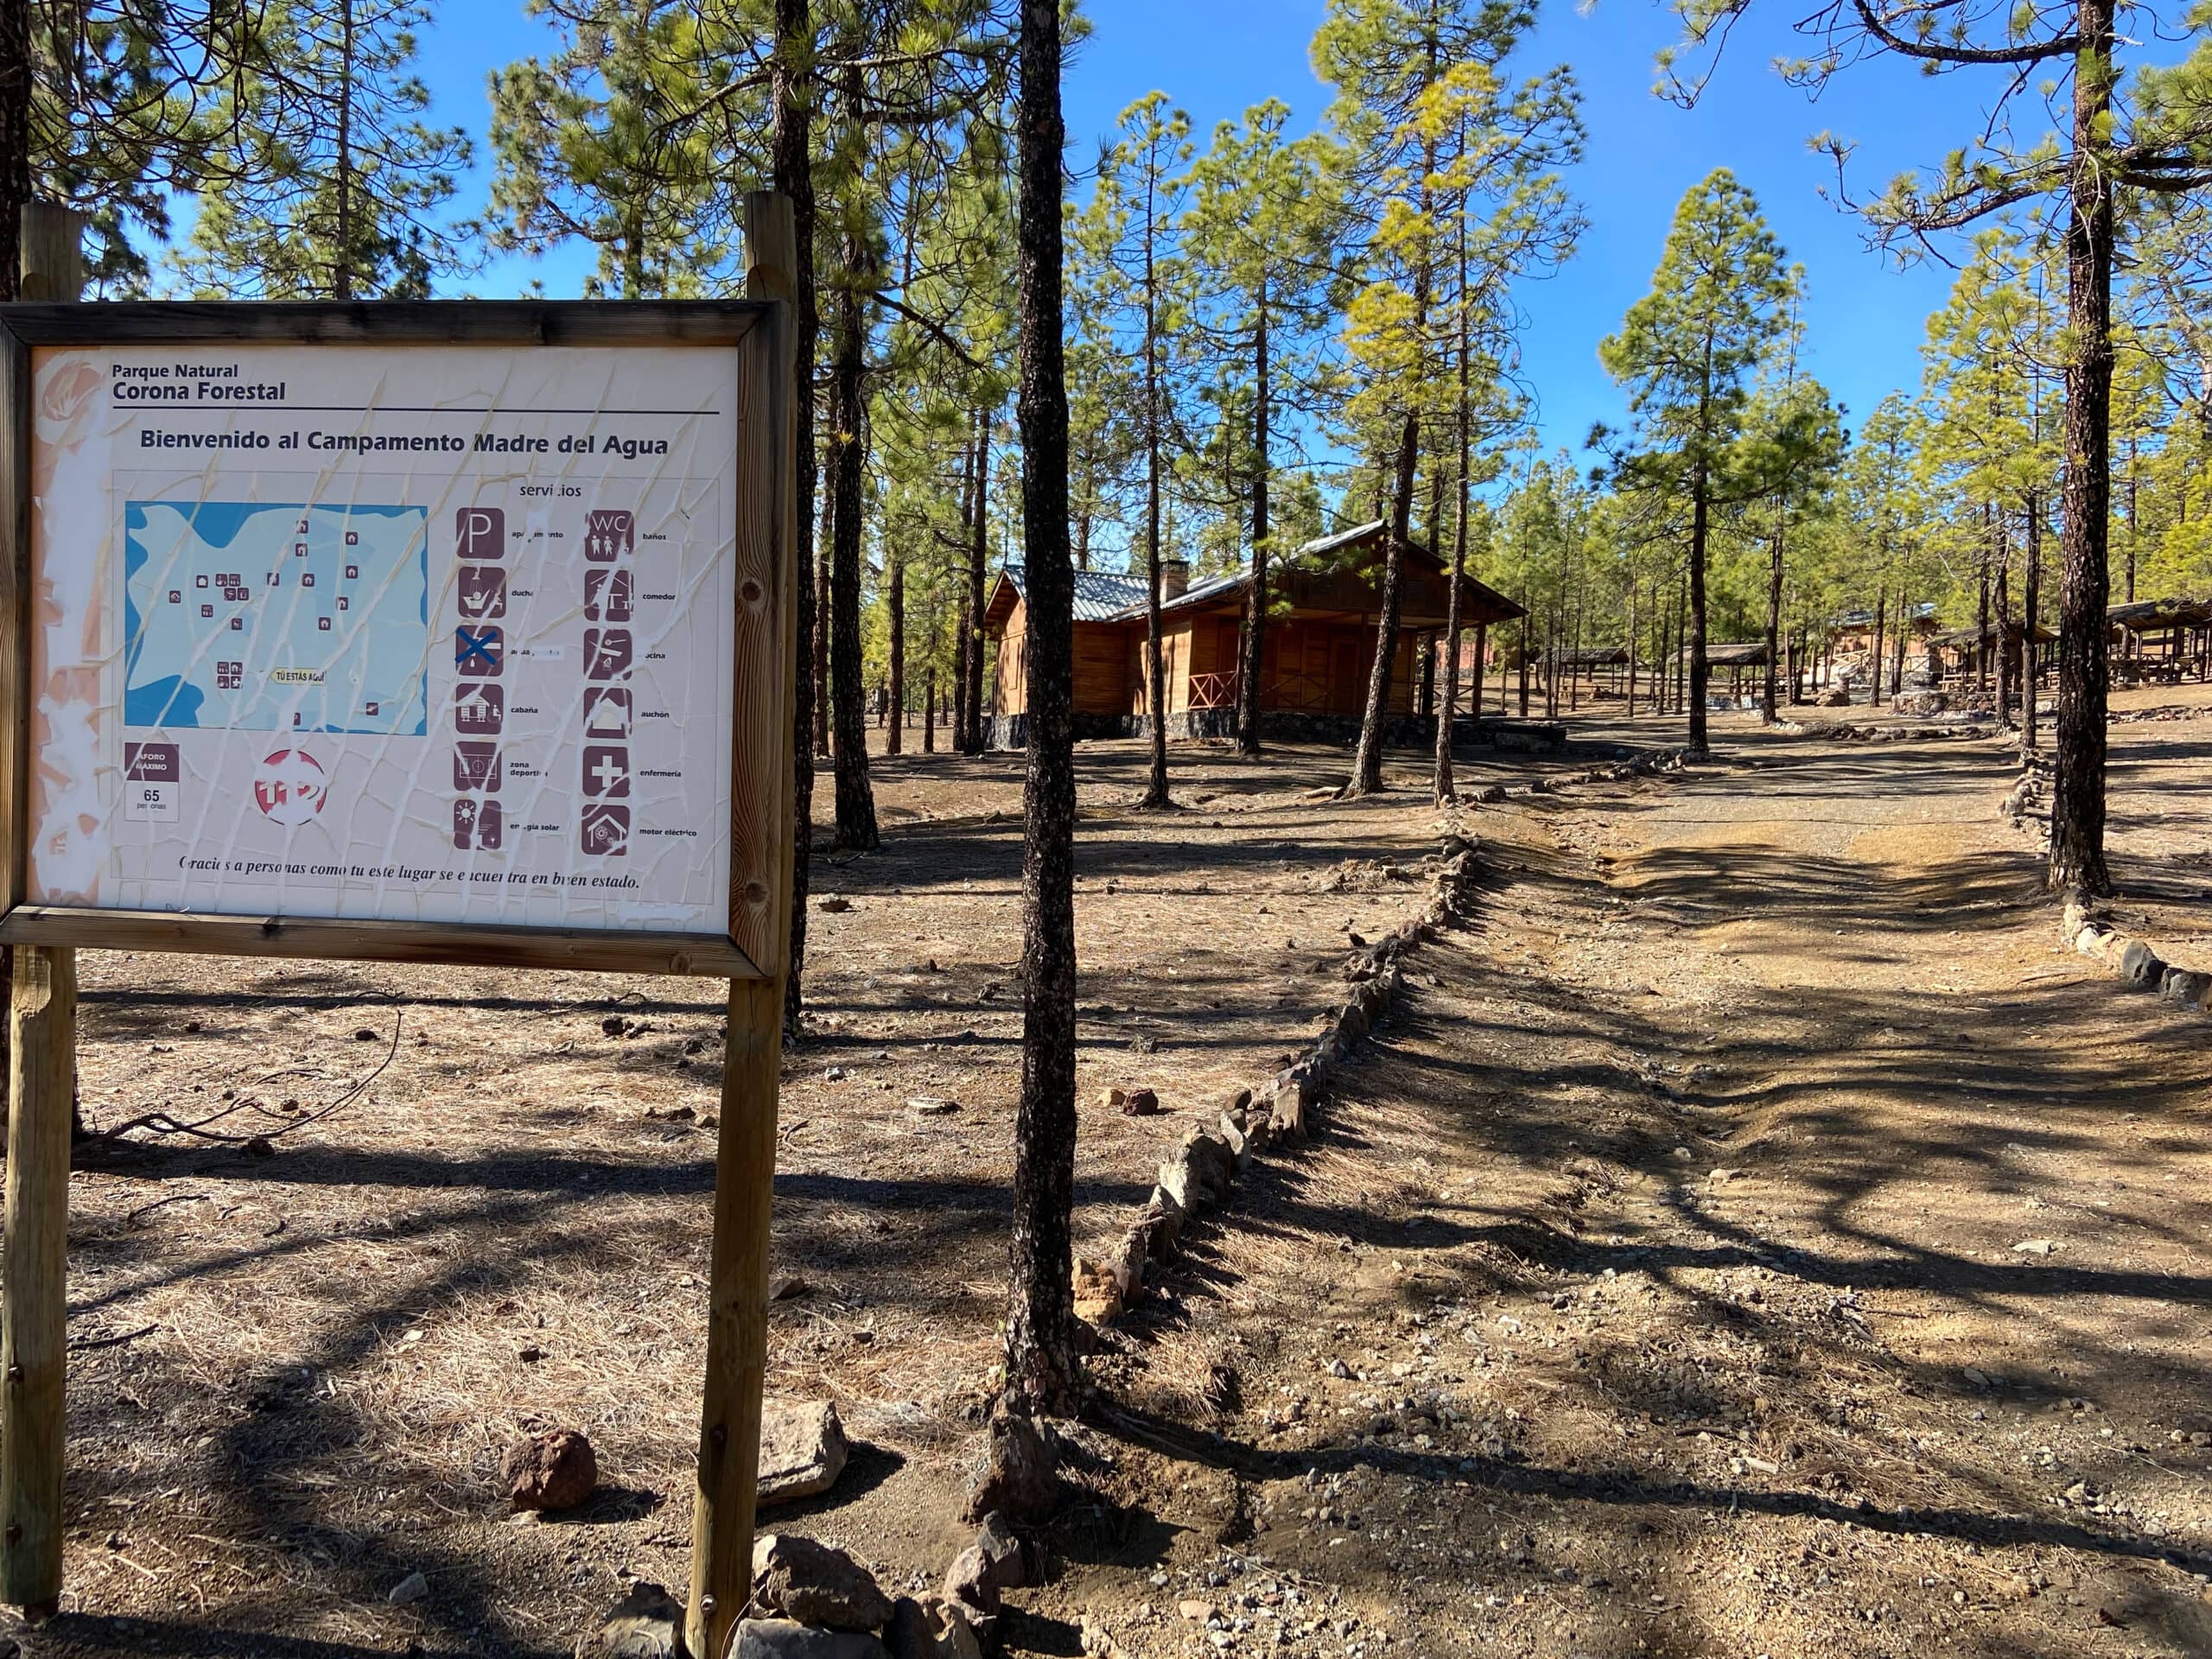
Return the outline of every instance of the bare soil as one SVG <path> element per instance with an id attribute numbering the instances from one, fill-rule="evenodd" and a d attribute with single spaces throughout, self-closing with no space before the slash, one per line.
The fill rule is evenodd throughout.
<path id="1" fill-rule="evenodd" d="M 2204 1044 L 2212 1031 L 2061 951 L 2029 836 L 1996 816 L 2012 773 L 1993 744 L 1845 745 L 1726 719 L 1721 764 L 1465 815 L 1491 868 L 1473 925 L 1414 959 L 1414 982 L 1314 1144 L 1255 1173 L 1236 1211 L 1198 1230 L 1157 1298 L 1105 1336 L 1084 1482 L 1007 1633 L 1018 1651 L 1077 1654 L 1086 1620 L 1129 1654 L 2186 1654 L 2212 1651 Z M 219 1128 L 270 1133 L 377 1072 L 359 1096 L 251 1155 L 232 1144 L 102 1154 L 73 1188 L 69 1592 L 62 1618 L 22 1638 L 31 1655 L 556 1655 L 636 1575 L 680 1586 L 685 1574 L 720 1002 L 696 983 L 86 956 L 80 1052 L 92 1122 L 252 1101 Z M 835 1492 L 767 1517 L 854 1549 L 893 1587 L 931 1583 L 950 1558 L 995 1349 L 1018 1041 L 1019 759 L 881 762 L 882 852 L 817 871 L 850 910 L 812 915 L 814 1025 L 786 1061 L 775 1265 L 804 1286 L 775 1307 L 772 1392 L 836 1400 L 861 1448 Z M 1205 745 L 1179 753 L 1179 812 L 1136 815 L 1137 746 L 1084 750 L 1079 1237 L 1122 1224 L 1188 1123 L 1309 1042 L 1354 933 L 1375 934 L 1421 905 L 1439 831 L 1413 755 L 1379 802 L 1323 801 L 1345 757 L 1299 749 L 1254 767 Z M 2132 893 L 2209 844 L 2183 785 L 2202 777 L 2212 717 L 2116 726 L 2115 851 Z M 575 1517 L 517 1524 L 493 1478 L 510 1436 L 551 1422 L 590 1433 L 609 1489 Z M 1095 1104 L 1109 1084 L 1157 1087 L 1167 1113 L 1126 1119 Z M 1469 787 L 1588 763 L 1470 761 Z M 414 1570 L 431 1591 L 410 1606 L 384 1596 Z"/>

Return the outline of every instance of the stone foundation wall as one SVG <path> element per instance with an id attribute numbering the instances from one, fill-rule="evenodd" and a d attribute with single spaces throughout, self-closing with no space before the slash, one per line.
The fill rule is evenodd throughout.
<path id="1" fill-rule="evenodd" d="M 1566 746 L 1565 727 L 1553 722 L 1464 717 L 1455 719 L 1455 742 L 1529 753 L 1557 753 Z M 1358 715 L 1279 710 L 1261 715 L 1262 740 L 1281 742 L 1331 744 L 1349 747 L 1357 742 L 1362 721 Z M 1186 711 L 1169 716 L 1166 731 L 1170 740 L 1233 739 L 1236 733 L 1236 710 L 1223 708 Z M 1078 715 L 1073 718 L 1074 737 L 1079 741 L 1149 737 L 1152 728 L 1148 716 Z M 1394 715 L 1385 725 L 1386 746 L 1433 747 L 1436 726 L 1435 715 Z M 985 747 L 996 751 L 1017 751 L 1027 747 L 1029 716 L 1021 714 L 988 718 L 984 723 Z"/>

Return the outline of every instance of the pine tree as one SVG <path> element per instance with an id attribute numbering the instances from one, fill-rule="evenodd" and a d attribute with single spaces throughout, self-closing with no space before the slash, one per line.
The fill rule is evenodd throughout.
<path id="1" fill-rule="evenodd" d="M 1064 363 L 1062 177 L 1065 129 L 1060 105 L 1060 0 L 1021 0 L 1019 111 L 1020 387 L 1019 413 L 1023 454 L 1022 524 L 1029 609 L 1030 729 L 1025 791 L 1022 1076 L 1016 1126 L 1011 1299 L 1006 1332 L 1006 1397 L 1020 1414 L 1071 1414 L 1078 1403 L 1082 1370 L 1074 1346 L 1071 1223 L 1075 1141 L 1076 956 L 1073 901 L 1072 569 L 1068 526 L 1068 409 Z"/>
<path id="2" fill-rule="evenodd" d="M 1763 358 L 1785 332 L 1792 285 L 1780 245 L 1768 230 L 1753 195 L 1722 168 L 1689 191 L 1678 207 L 1649 293 L 1630 308 L 1621 332 L 1601 342 L 1600 359 L 1627 391 L 1637 427 L 1616 457 L 1620 473 L 1633 484 L 1676 494 L 1688 505 L 1688 743 L 1694 753 L 1707 751 L 1707 566 L 1715 509 L 1751 501 L 1771 488 L 1770 454 L 1743 442 L 1752 378 Z M 1592 441 L 1610 445 L 1611 435 L 1599 432 Z"/>
<path id="3" fill-rule="evenodd" d="M 1386 543 L 1378 603 L 1377 640 L 1350 793 L 1378 791 L 1402 597 L 1402 553 L 1411 536 L 1414 494 L 1427 424 L 1437 416 L 1440 350 L 1431 333 L 1440 264 L 1446 252 L 1438 209 L 1437 164 L 1450 134 L 1464 126 L 1471 150 L 1478 152 L 1485 212 L 1467 218 L 1494 293 L 1523 270 L 1563 257 L 1573 239 L 1555 170 L 1579 153 L 1581 135 L 1572 77 L 1563 67 L 1515 85 L 1501 71 L 1535 20 L 1532 7 L 1453 0 L 1333 0 L 1313 44 L 1316 72 L 1337 90 L 1330 118 L 1338 137 L 1348 205 L 1360 218 L 1364 242 L 1357 253 L 1367 279 L 1349 308 L 1346 339 L 1363 378 L 1348 415 L 1356 428 L 1391 456 Z"/>
<path id="4" fill-rule="evenodd" d="M 1786 76 L 1816 92 L 1847 66 L 1893 54 L 1933 74 L 1973 68 L 1999 72 L 1999 94 L 1971 143 L 1951 152 L 1930 175 L 1904 175 L 1861 208 L 1885 243 L 1907 249 L 2025 204 L 2040 203 L 2063 220 L 2068 302 L 2063 372 L 2063 532 L 2056 782 L 2051 815 L 2050 887 L 2103 895 L 2112 890 L 2104 854 L 2111 476 L 2111 394 L 2114 359 L 2113 287 L 2117 232 L 2138 202 L 2201 192 L 2212 184 L 2212 41 L 2197 40 L 2180 63 L 2125 69 L 2117 0 L 2062 0 L 2048 6 L 2005 8 L 1969 0 L 1858 0 L 1826 8 L 1801 27 L 1819 42 L 1809 58 L 1781 65 Z M 1752 0 L 1688 0 L 1681 8 L 1689 48 L 1718 49 Z M 2064 139 L 2015 143 L 2012 106 L 2021 95 L 2039 95 L 2065 117 Z M 1688 73 L 1672 54 L 1663 60 L 1676 97 L 1694 102 L 1710 74 L 1709 60 L 1694 50 Z M 1850 147 L 1825 135 L 1820 142 L 1842 164 Z"/>
<path id="5" fill-rule="evenodd" d="M 1215 346 L 1228 410 L 1249 409 L 1249 425 L 1237 433 L 1249 496 L 1250 578 L 1238 673 L 1237 743 L 1248 757 L 1260 754 L 1261 682 L 1268 606 L 1268 562 L 1274 545 L 1271 519 L 1276 422 L 1284 401 L 1313 378 L 1304 348 L 1326 315 L 1326 295 L 1335 271 L 1332 247 L 1341 213 L 1325 143 L 1286 139 L 1289 107 L 1271 99 L 1246 111 L 1242 128 L 1224 121 L 1192 174 L 1196 193 L 1184 228 L 1196 287 L 1206 303 L 1204 329 Z"/>
<path id="6" fill-rule="evenodd" d="M 424 123 L 429 94 L 411 67 L 417 49 L 414 29 L 429 14 L 420 0 L 271 0 L 267 52 L 226 95 L 214 118 L 226 133 L 213 160 L 229 182 L 202 197 L 188 245 L 178 260 L 181 280 L 200 296 L 268 299 L 427 297 L 435 278 L 467 268 L 471 257 L 441 216 L 471 155 L 466 133 Z"/>
<path id="7" fill-rule="evenodd" d="M 1101 155 L 1096 194 L 1085 226 L 1095 238 L 1097 261 L 1110 274 L 1106 291 L 1120 316 L 1120 331 L 1136 359 L 1137 435 L 1143 461 L 1142 550 L 1146 585 L 1147 632 L 1143 663 L 1150 730 L 1150 766 L 1140 810 L 1169 806 L 1167 711 L 1161 619 L 1162 507 L 1173 458 L 1168 452 L 1186 367 L 1173 350 L 1186 323 L 1189 270 L 1183 255 L 1181 217 L 1189 186 L 1180 173 L 1192 157 L 1188 117 L 1155 92 L 1122 111 L 1118 137 Z"/>
<path id="8" fill-rule="evenodd" d="M 691 0 L 529 0 L 532 14 L 552 22 L 563 41 L 556 53 L 518 61 L 491 75 L 491 137 L 496 167 L 483 232 L 493 248 L 535 254 L 576 240 L 597 249 L 598 265 L 586 284 L 587 297 L 678 297 L 729 291 L 737 283 L 740 246 L 735 218 L 742 178 L 731 178 L 733 152 L 760 152 L 772 114 L 773 29 L 705 29 Z M 797 85 L 810 95 L 815 55 L 810 53 Z"/>

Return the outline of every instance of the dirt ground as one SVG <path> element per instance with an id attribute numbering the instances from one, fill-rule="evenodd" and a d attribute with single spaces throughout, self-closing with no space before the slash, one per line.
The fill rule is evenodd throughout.
<path id="1" fill-rule="evenodd" d="M 1840 744 L 1726 719 L 1721 765 L 1465 814 L 1491 866 L 1475 925 L 1415 957 L 1414 985 L 1315 1144 L 1255 1173 L 1235 1212 L 1197 1232 L 1160 1297 L 1107 1335 L 1087 1482 L 1007 1632 L 1019 1651 L 1076 1654 L 1088 1618 L 1135 1658 L 1199 1654 L 2181 1654 L 2212 1651 L 2212 1418 L 2206 1405 L 2206 1027 L 2060 951 L 2028 835 L 1996 816 L 2011 772 L 1993 744 Z M 681 1586 L 687 1556 L 719 1002 L 690 982 L 86 956 L 79 1046 L 92 1123 L 247 1103 L 219 1128 L 275 1134 L 269 1156 L 222 1145 L 97 1155 L 73 1187 L 69 1594 L 29 1655 L 555 1655 L 636 1576 Z M 772 1392 L 836 1400 L 861 1448 L 835 1492 L 769 1517 L 852 1548 L 894 1586 L 930 1583 L 950 1557 L 995 1346 L 1016 1061 L 1020 761 L 927 756 L 878 766 L 884 850 L 817 872 L 850 910 L 812 916 L 814 1023 L 786 1061 L 775 1268 L 804 1285 L 774 1309 Z M 1253 767 L 1206 745 L 1179 751 L 1179 813 L 1133 814 L 1141 751 L 1117 744 L 1083 751 L 1080 1238 L 1122 1223 L 1188 1122 L 1310 1041 L 1353 932 L 1376 933 L 1421 906 L 1441 819 L 1414 785 L 1367 804 L 1309 799 L 1344 757 L 1305 748 Z M 2116 727 L 2115 864 L 2183 960 L 2212 826 L 2198 808 L 2212 710 Z M 556 1421 L 591 1433 L 608 1489 L 573 1518 L 516 1523 L 493 1478 L 512 1433 Z M 1588 722 L 1567 761 L 1470 760 L 1469 786 L 1580 766 L 1618 741 L 1678 741 L 1675 725 Z M 1166 1115 L 1129 1120 L 1092 1103 L 1109 1084 L 1156 1086 Z M 402 1607 L 385 1592 L 418 1570 L 430 1593 Z"/>

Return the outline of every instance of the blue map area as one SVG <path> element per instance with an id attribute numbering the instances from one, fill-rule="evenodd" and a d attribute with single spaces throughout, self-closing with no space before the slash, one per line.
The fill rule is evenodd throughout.
<path id="1" fill-rule="evenodd" d="M 405 505 L 132 501 L 124 504 L 125 726 L 422 735 L 427 734 L 429 653 L 428 508 Z"/>

